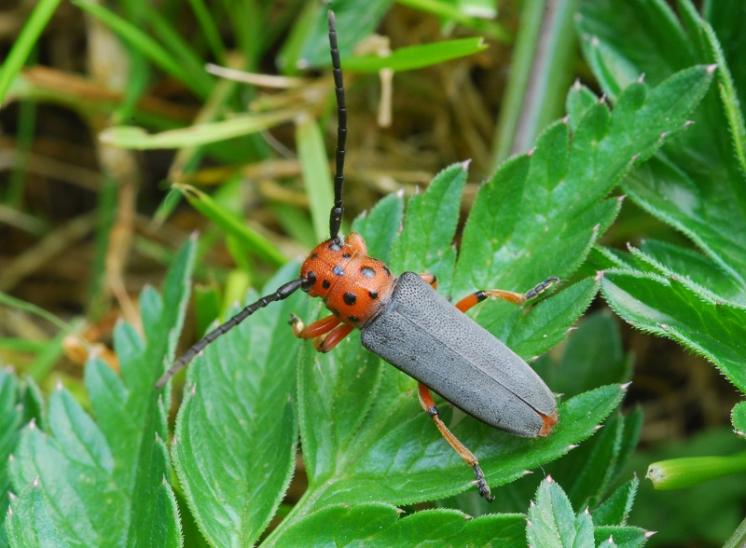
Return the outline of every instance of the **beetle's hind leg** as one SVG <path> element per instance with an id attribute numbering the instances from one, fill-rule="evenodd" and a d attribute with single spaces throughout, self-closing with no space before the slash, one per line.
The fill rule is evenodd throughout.
<path id="1" fill-rule="evenodd" d="M 433 400 L 428 387 L 421 383 L 418 383 L 420 403 L 425 412 L 429 415 L 445 440 L 468 465 L 472 467 L 476 477 L 475 484 L 481 496 L 490 502 L 494 500 L 476 456 L 450 431 L 440 417 L 439 412 Z"/>
<path id="2" fill-rule="evenodd" d="M 477 304 L 489 298 L 499 298 L 517 305 L 521 305 L 528 301 L 537 297 L 559 282 L 559 277 L 551 276 L 534 287 L 525 293 L 520 293 L 497 289 L 476 291 L 460 300 L 455 306 L 464 313 Z"/>

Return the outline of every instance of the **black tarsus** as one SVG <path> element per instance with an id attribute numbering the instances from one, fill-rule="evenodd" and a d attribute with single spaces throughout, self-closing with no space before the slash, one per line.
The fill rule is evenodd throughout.
<path id="1" fill-rule="evenodd" d="M 188 349 L 161 377 L 156 384 L 156 388 L 162 388 L 168 381 L 174 375 L 183 368 L 198 354 L 207 346 L 216 339 L 230 330 L 258 310 L 273 302 L 285 299 L 302 287 L 306 280 L 302 279 L 297 279 L 280 286 L 274 293 L 262 297 L 255 302 L 247 306 L 234 316 L 208 333 Z"/>
<path id="2" fill-rule="evenodd" d="M 334 204 L 330 213 L 330 239 L 337 240 L 343 214 L 342 190 L 344 181 L 344 168 L 347 127 L 347 112 L 345 102 L 344 88 L 340 57 L 338 48 L 335 17 L 331 8 L 328 12 L 328 32 L 336 97 L 338 124 L 336 154 L 336 168 L 334 182 Z"/>

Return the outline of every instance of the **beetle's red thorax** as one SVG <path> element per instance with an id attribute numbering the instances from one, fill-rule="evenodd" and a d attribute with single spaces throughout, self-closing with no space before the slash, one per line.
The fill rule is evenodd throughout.
<path id="1" fill-rule="evenodd" d="M 304 288 L 311 296 L 322 298 L 330 311 L 344 322 L 359 327 L 374 315 L 381 303 L 387 299 L 393 287 L 394 278 L 386 265 L 382 262 L 367 255 L 367 249 L 361 236 L 352 232 L 343 242 L 331 240 L 326 241 L 318 245 L 304 262 L 301 268 L 301 276 L 309 282 Z"/>

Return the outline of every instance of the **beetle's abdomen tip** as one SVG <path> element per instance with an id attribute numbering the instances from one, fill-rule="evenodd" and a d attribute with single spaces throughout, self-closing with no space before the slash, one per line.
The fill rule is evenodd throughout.
<path id="1" fill-rule="evenodd" d="M 558 416 L 555 410 L 552 414 L 548 415 L 541 414 L 543 424 L 538 434 L 539 437 L 545 437 L 551 434 L 554 427 L 558 421 Z"/>

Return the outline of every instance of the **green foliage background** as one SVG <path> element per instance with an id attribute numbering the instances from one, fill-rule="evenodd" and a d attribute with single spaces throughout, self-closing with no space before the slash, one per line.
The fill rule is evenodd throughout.
<path id="1" fill-rule="evenodd" d="M 205 350 L 173 386 L 158 392 L 153 383 L 173 360 L 186 317 L 199 333 L 297 274 L 296 256 L 325 236 L 332 189 L 326 153 L 334 127 L 332 90 L 328 78 L 311 79 L 309 69 L 327 71 L 326 10 L 318 3 L 223 2 L 214 10 L 201 0 L 154 5 L 131 0 L 113 8 L 88 0 L 68 4 L 43 0 L 34 5 L 0 69 L 0 98 L 14 104 L 17 156 L 0 211 L 10 226 L 45 239 L 31 251 L 47 255 L 62 231 L 27 205 L 38 104 L 53 103 L 85 120 L 94 130 L 101 171 L 94 219 L 95 235 L 90 287 L 77 318 L 14 291 L 29 260 L 9 262 L 11 277 L 0 275 L 1 306 L 55 330 L 42 342 L 0 329 L 0 356 L 11 364 L 0 375 L 0 546 L 373 545 L 639 546 L 690 539 L 736 546 L 746 538 L 745 489 L 725 474 L 744 474 L 745 401 L 732 406 L 729 429 L 697 431 L 691 438 L 637 446 L 646 423 L 641 408 L 622 404 L 635 368 L 614 313 L 639 331 L 670 339 L 708 360 L 729 382 L 727 402 L 746 395 L 746 133 L 741 105 L 746 96 L 746 72 L 741 60 L 746 42 L 746 9 L 738 0 L 704 1 L 700 12 L 689 0 L 563 1 L 546 13 L 525 1 L 514 34 L 491 1 L 334 1 L 349 97 L 374 89 L 381 70 L 410 92 L 422 85 L 412 71 L 445 70 L 501 47 L 513 57 L 491 151 L 463 130 L 476 162 L 435 160 L 428 168 L 437 173 L 421 193 L 389 193 L 371 206 L 354 158 L 345 198 L 359 214 L 346 229 L 362 233 L 372 254 L 397 271 L 433 272 L 442 293 L 455 301 L 476 289 L 497 287 L 523 292 L 552 274 L 563 279 L 560 288 L 525 308 L 487 300 L 468 314 L 534 366 L 560 398 L 560 422 L 549 438 L 528 440 L 497 432 L 441 401 L 444 418 L 478 456 L 498 501 L 489 506 L 474 494 L 472 473 L 442 440 L 417 402 L 415 382 L 362 348 L 355 333 L 326 355 L 295 339 L 285 323 L 291 311 L 310 321 L 324 312 L 300 293 L 262 310 Z M 135 236 L 134 250 L 169 268 L 159 291 L 145 285 L 129 308 L 113 284 L 123 224 L 123 211 L 139 212 L 127 189 L 132 151 L 172 150 L 167 185 L 139 230 L 147 233 L 179 225 L 178 215 L 189 210 L 206 232 L 177 243 Z M 93 67 L 91 78 L 111 92 L 89 101 L 75 86 L 52 86 L 29 67 L 44 59 L 43 34 L 67 10 L 85 14 L 92 67 L 103 36 L 113 44 L 104 67 L 128 74 L 126 86 Z M 656 459 L 719 456 L 707 470 L 679 463 L 695 486 L 677 494 L 655 492 L 639 476 Z M 401 25 L 411 16 L 433 22 L 436 40 L 360 52 L 361 43 L 389 18 Z M 86 343 L 83 372 L 56 377 L 52 368 L 73 362 L 70 343 L 120 305 L 123 315 L 110 334 L 118 370 L 103 347 Z M 202 68 L 207 60 L 259 73 L 276 60 L 282 92 L 268 94 L 214 77 Z M 258 184 L 284 168 L 289 173 L 270 198 L 264 223 L 246 220 L 245 210 L 257 196 L 246 195 L 244 177 Z M 179 90 L 181 101 L 199 106 L 186 120 L 176 105 L 152 102 L 159 84 Z M 569 87 L 576 36 L 587 70 Z M 663 461 L 661 488 L 678 481 Z M 619 248 L 619 233 L 636 244 Z"/>

